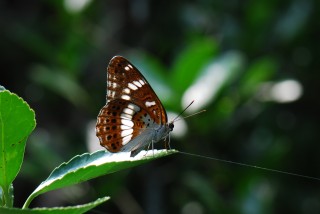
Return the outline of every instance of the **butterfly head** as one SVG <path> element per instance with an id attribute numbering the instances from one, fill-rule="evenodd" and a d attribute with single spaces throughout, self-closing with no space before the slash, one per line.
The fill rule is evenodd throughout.
<path id="1" fill-rule="evenodd" d="M 170 122 L 168 125 L 169 131 L 173 131 L 174 125 L 174 121 Z"/>

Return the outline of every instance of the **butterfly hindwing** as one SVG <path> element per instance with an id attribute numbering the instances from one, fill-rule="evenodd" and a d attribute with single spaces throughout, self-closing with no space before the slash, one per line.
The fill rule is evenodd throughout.
<path id="1" fill-rule="evenodd" d="M 109 150 L 109 151 L 116 152 L 120 151 L 131 139 L 133 139 L 141 133 L 145 127 L 150 126 L 140 119 L 141 115 L 145 111 L 141 111 L 141 108 L 133 104 L 128 101 L 120 99 L 116 99 L 111 101 L 106 105 L 102 108 L 98 116 L 98 120 L 96 128 L 96 134 L 100 140 L 100 144 Z"/>

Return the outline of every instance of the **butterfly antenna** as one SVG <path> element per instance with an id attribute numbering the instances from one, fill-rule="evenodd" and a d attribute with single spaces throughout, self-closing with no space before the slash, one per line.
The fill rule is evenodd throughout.
<path id="1" fill-rule="evenodd" d="M 172 122 L 176 122 L 179 117 L 193 104 L 194 100 L 192 100 L 190 104 L 177 116 L 172 120 Z"/>
<path id="2" fill-rule="evenodd" d="M 175 121 L 174 119 L 174 122 L 179 121 L 179 120 L 188 118 L 201 113 L 205 112 L 207 110 L 202 110 L 198 112 L 196 112 L 194 113 L 181 118 L 182 119 L 178 118 L 180 119 L 177 118 Z"/>
<path id="3" fill-rule="evenodd" d="M 177 116 L 171 121 L 174 122 L 181 120 L 181 119 L 178 118 L 182 116 L 181 115 L 194 103 L 194 100 L 192 100 L 188 106 Z M 196 115 L 206 111 L 207 110 L 202 110 L 200 111 L 184 117 L 182 117 L 183 119 Z"/>

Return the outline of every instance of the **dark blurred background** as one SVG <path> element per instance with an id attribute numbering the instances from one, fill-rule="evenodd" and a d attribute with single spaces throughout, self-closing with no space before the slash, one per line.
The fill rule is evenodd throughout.
<path id="1" fill-rule="evenodd" d="M 0 1 L 0 28 L 1 66 L 0 85 L 24 98 L 36 112 L 37 126 L 27 143 L 26 152 L 21 171 L 14 183 L 15 191 L 15 206 L 21 207 L 27 197 L 56 166 L 78 154 L 94 150 L 92 144 L 100 148 L 94 134 L 95 119 L 101 107 L 105 104 L 106 68 L 111 57 L 118 54 L 126 57 L 142 71 L 159 96 L 167 110 L 177 114 L 194 98 L 195 102 L 187 114 L 203 109 L 208 111 L 175 124 L 177 132 L 172 134 L 171 147 L 183 151 L 317 177 L 320 177 L 319 110 L 319 56 L 320 16 L 318 2 L 311 0 L 295 0 L 273 1 L 268 0 L 194 1 L 106 1 L 74 0 L 20 1 Z M 174 155 L 138 167 L 109 175 L 75 186 L 47 193 L 35 199 L 31 207 L 74 205 L 91 201 L 106 195 L 111 196 L 111 200 L 95 209 L 97 213 L 177 213 L 188 214 L 217 213 L 320 213 L 320 182 L 318 181 L 183 155 Z M 158 148 L 163 148 L 163 144 L 159 142 Z"/>

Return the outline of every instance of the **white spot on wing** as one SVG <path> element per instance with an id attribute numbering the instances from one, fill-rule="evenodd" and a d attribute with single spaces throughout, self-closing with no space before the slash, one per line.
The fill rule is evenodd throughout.
<path id="1" fill-rule="evenodd" d="M 123 68 L 127 71 L 129 71 L 131 69 L 127 66 L 126 66 Z"/>
<path id="2" fill-rule="evenodd" d="M 137 90 L 139 88 L 137 86 L 131 83 L 128 83 L 128 87 L 133 90 Z"/>
<path id="3" fill-rule="evenodd" d="M 136 112 L 140 111 L 140 107 L 134 104 L 130 103 L 131 104 L 128 104 L 127 108 L 134 110 Z"/>
<path id="4" fill-rule="evenodd" d="M 133 81 L 134 84 L 139 87 L 142 87 L 142 84 L 138 81 Z"/>
<path id="5" fill-rule="evenodd" d="M 117 83 L 113 82 L 112 85 L 113 88 L 116 88 L 117 87 Z"/>
<path id="6" fill-rule="evenodd" d="M 156 105 L 155 101 L 150 102 L 148 101 L 145 102 L 146 107 L 148 107 Z"/>
<path id="7" fill-rule="evenodd" d="M 125 108 L 124 107 L 123 112 L 130 115 L 134 115 L 135 113 L 136 112 L 129 108 Z"/>
<path id="8" fill-rule="evenodd" d="M 127 95 L 122 95 L 121 98 L 125 100 L 130 100 L 131 98 Z"/>
<path id="9" fill-rule="evenodd" d="M 132 127 L 131 129 L 123 130 L 121 133 L 121 137 L 126 137 L 124 136 L 132 135 L 133 131 Z"/>
<path id="10" fill-rule="evenodd" d="M 120 116 L 122 118 L 128 119 L 132 119 L 133 116 L 129 114 L 122 113 Z"/>
<path id="11" fill-rule="evenodd" d="M 140 79 L 139 81 L 141 85 L 144 85 L 146 83 L 144 81 Z"/>
<path id="12" fill-rule="evenodd" d="M 131 128 L 125 125 L 122 125 L 120 126 L 121 130 L 126 130 L 131 129 Z"/>
<path id="13" fill-rule="evenodd" d="M 125 119 L 121 119 L 121 124 L 126 126 L 129 127 L 133 127 L 134 125 L 134 124 L 131 120 Z"/>
<path id="14" fill-rule="evenodd" d="M 124 145 L 128 143 L 131 139 L 132 138 L 132 134 L 130 135 L 129 135 L 123 138 L 122 141 L 123 139 L 122 145 Z"/>
<path id="15" fill-rule="evenodd" d="M 128 88 L 124 88 L 123 91 L 125 93 L 130 94 L 130 89 Z"/>

